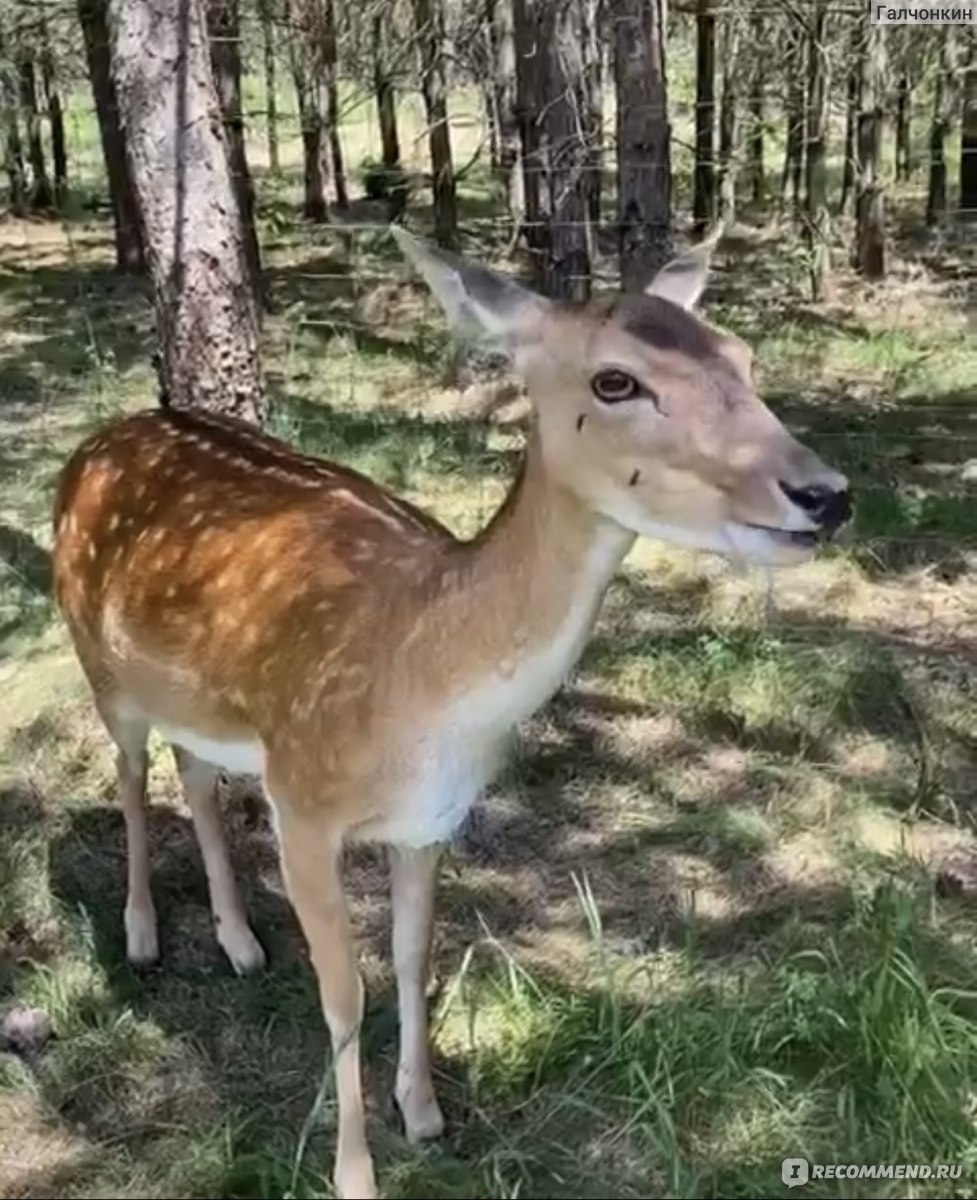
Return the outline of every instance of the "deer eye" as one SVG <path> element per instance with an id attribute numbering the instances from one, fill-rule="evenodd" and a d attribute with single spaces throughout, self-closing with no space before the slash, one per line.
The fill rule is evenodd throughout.
<path id="1" fill-rule="evenodd" d="M 592 390 L 597 399 L 608 404 L 620 403 L 638 398 L 645 390 L 633 376 L 621 370 L 609 368 L 594 375 L 591 381 Z"/>

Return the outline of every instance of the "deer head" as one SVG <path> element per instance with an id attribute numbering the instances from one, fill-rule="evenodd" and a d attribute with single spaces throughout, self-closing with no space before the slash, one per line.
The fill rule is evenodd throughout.
<path id="1" fill-rule="evenodd" d="M 398 227 L 393 230 L 402 249 L 423 275 L 455 328 L 504 350 L 527 387 L 548 473 L 593 510 L 635 534 L 767 565 L 796 564 L 810 557 L 851 515 L 848 480 L 793 437 L 759 397 L 752 381 L 752 354 L 743 340 L 706 322 L 696 310 L 707 283 L 715 236 L 662 267 L 643 293 L 598 300 L 575 308 L 555 303 L 496 273 L 420 243 Z"/>

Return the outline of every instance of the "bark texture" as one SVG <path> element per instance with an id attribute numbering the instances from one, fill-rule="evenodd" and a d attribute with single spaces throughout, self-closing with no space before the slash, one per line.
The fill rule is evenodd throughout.
<path id="1" fill-rule="evenodd" d="M 856 21 L 852 27 L 850 42 L 850 58 L 848 70 L 846 123 L 845 132 L 843 174 L 838 209 L 843 212 L 854 189 L 857 166 L 856 138 L 859 112 L 861 106 L 864 66 L 865 33 L 862 21 Z"/>
<path id="2" fill-rule="evenodd" d="M 161 358 L 161 381 L 167 401 L 174 406 L 197 406 L 259 422 L 265 407 L 259 360 L 257 311 L 247 266 L 240 219 L 209 56 L 202 0 L 110 0 L 113 76 L 125 133 L 133 181 L 145 235 L 146 258 L 153 284 Z"/>
<path id="3" fill-rule="evenodd" d="M 765 160 L 764 97 L 766 80 L 764 38 L 764 13 L 753 14 L 750 25 L 751 59 L 749 102 L 749 131 L 747 149 L 751 197 L 754 204 L 761 205 L 766 195 Z"/>
<path id="4" fill-rule="evenodd" d="M 251 281 L 256 297 L 262 296 L 260 254 L 254 219 L 255 203 L 254 188 L 245 150 L 245 133 L 242 109 L 240 45 L 240 18 L 238 0 L 209 0 L 207 13 L 208 33 L 213 73 L 224 123 L 225 139 L 241 223 L 241 232 Z"/>
<path id="5" fill-rule="evenodd" d="M 640 291 L 671 256 L 671 169 L 664 40 L 664 14 L 662 0 L 620 0 L 615 13 L 614 59 L 617 106 L 617 143 L 621 281 L 624 290 Z"/>
<path id="6" fill-rule="evenodd" d="M 862 107 L 859 115 L 857 132 L 856 265 L 866 277 L 876 279 L 885 275 L 885 209 L 881 165 L 881 153 L 885 64 L 885 26 L 874 25 L 868 30 L 865 63 L 865 75 L 862 88 Z"/>
<path id="7" fill-rule="evenodd" d="M 716 21 L 710 7 L 710 0 L 697 0 L 696 15 L 696 60 L 695 155 L 693 186 L 693 214 L 695 231 L 700 236 L 715 219 L 715 27 Z"/>
<path id="8" fill-rule="evenodd" d="M 280 174 L 278 123 L 276 42 L 272 0 L 258 0 L 258 9 L 262 32 L 262 45 L 266 100 L 265 126 L 269 172 L 276 176 Z"/>
<path id="9" fill-rule="evenodd" d="M 827 29 L 827 0 L 815 0 L 810 20 L 808 47 L 805 177 L 805 224 L 809 251 L 812 300 L 817 301 L 824 299 L 828 286 L 830 269 L 825 140 L 827 124 L 827 104 L 829 83 L 826 35 Z"/>
<path id="10" fill-rule="evenodd" d="M 947 183 L 946 142 L 950 121 L 950 108 L 948 100 L 952 85 L 953 43 L 953 26 L 945 25 L 938 32 L 939 40 L 939 60 L 933 83 L 933 104 L 929 138 L 929 163 L 926 222 L 930 226 L 937 225 L 944 217 L 947 207 Z"/>
<path id="11" fill-rule="evenodd" d="M 145 268 L 139 215 L 125 148 L 125 136 L 122 128 L 114 83 L 111 72 L 106 0 L 79 0 L 78 9 L 96 111 L 113 215 L 116 259 L 117 267 L 123 271 L 139 272 Z"/>
<path id="12" fill-rule="evenodd" d="M 47 171 L 41 131 L 41 118 L 38 106 L 35 63 L 32 51 L 26 46 L 22 52 L 19 65 L 19 82 L 20 106 L 25 125 L 29 160 L 31 168 L 30 205 L 34 210 L 50 209 L 54 201 L 54 194 Z"/>
<path id="13" fill-rule="evenodd" d="M 792 20 L 788 30 L 787 45 L 786 131 L 784 160 L 781 181 L 781 195 L 782 203 L 790 202 L 795 209 L 800 206 L 803 167 L 804 115 L 804 42 L 802 26 L 796 20 Z"/>
<path id="14" fill-rule="evenodd" d="M 55 201 L 59 206 L 67 196 L 68 177 L 67 154 L 63 107 L 57 82 L 54 58 L 50 43 L 47 21 L 42 16 L 41 21 L 42 47 L 40 65 L 44 97 L 50 128 Z"/>
<path id="15" fill-rule="evenodd" d="M 515 39 L 513 24 L 513 5 L 507 0 L 490 0 L 489 23 L 493 69 L 492 87 L 497 126 L 498 150 L 498 171 L 505 190 L 507 213 L 515 232 L 521 226 L 524 206 L 522 180 L 519 168 L 520 150 L 517 105 Z"/>
<path id="16" fill-rule="evenodd" d="M 977 216 L 977 64 L 973 43 L 970 50 L 970 60 L 963 73 L 963 103 L 960 150 L 960 206 L 963 216 Z"/>
<path id="17" fill-rule="evenodd" d="M 579 0 L 517 0 L 515 11 L 516 22 L 518 103 L 526 200 L 526 229 L 539 285 L 552 297 L 581 301 L 590 294 L 589 212 L 590 196 L 587 176 L 591 163 L 581 103 L 584 96 L 583 25 Z"/>
<path id="18" fill-rule="evenodd" d="M 9 200 L 11 211 L 16 215 L 23 215 L 26 210 L 27 192 L 27 180 L 19 122 L 16 89 L 10 72 L 0 70 L 0 115 L 2 119 L 3 153 L 4 169 L 8 177 Z M 0 58 L 4 58 L 10 53 L 0 12 Z"/>
<path id="19" fill-rule="evenodd" d="M 435 238 L 442 247 L 453 248 L 457 241 L 457 208 L 447 103 L 447 86 L 444 56 L 444 18 L 440 0 L 413 0 L 415 30 L 419 49 L 421 72 L 421 86 L 427 123 L 432 180 Z"/>

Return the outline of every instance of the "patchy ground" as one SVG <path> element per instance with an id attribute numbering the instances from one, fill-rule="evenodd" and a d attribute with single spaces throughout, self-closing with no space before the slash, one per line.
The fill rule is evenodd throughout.
<path id="1" fill-rule="evenodd" d="M 722 252 L 708 310 L 753 342 L 764 394 L 801 434 L 853 473 L 860 498 L 850 541 L 791 574 L 738 576 L 716 560 L 641 545 L 612 589 L 594 639 L 574 680 L 525 731 L 518 752 L 446 864 L 438 934 L 437 1065 L 450 1131 L 440 1146 L 411 1150 L 388 1118 L 395 1026 L 381 855 L 359 851 L 348 866 L 371 1003 L 364 1044 L 382 1182 L 388 1196 L 755 1196 L 782 1193 L 780 1161 L 963 1163 L 961 1181 L 811 1183 L 812 1195 L 970 1196 L 977 1178 L 977 864 L 975 856 L 977 585 L 977 344 L 964 319 L 967 270 L 952 250 L 905 237 L 891 283 L 872 293 L 842 274 L 833 304 L 814 309 L 803 302 L 804 272 L 784 231 L 744 231 Z M 105 228 L 82 223 L 0 225 L 0 1010 L 36 1005 L 54 1022 L 51 1041 L 0 1056 L 0 1197 L 294 1197 L 323 1194 L 334 1125 L 330 1096 L 309 1123 L 327 1051 L 312 974 L 282 887 L 263 806 L 234 788 L 225 805 L 234 851 L 271 967 L 257 980 L 234 979 L 212 936 L 203 871 L 169 761 L 158 755 L 152 773 L 154 863 L 164 963 L 142 976 L 123 960 L 124 839 L 107 738 L 96 723 L 48 594 L 48 514 L 53 476 L 71 444 L 107 414 L 153 402 L 150 311 L 134 285 L 110 273 Z M 394 260 L 383 233 L 348 236 L 267 237 L 275 311 L 266 324 L 266 360 L 278 432 L 364 469 L 422 502 L 462 534 L 477 528 L 501 497 L 520 441 L 518 402 L 478 417 L 484 396 L 451 387 L 439 317 Z"/>

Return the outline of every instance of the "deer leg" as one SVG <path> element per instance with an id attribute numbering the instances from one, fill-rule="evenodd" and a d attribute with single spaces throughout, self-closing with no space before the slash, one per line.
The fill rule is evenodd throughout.
<path id="1" fill-rule="evenodd" d="M 127 849 L 127 897 L 124 916 L 128 960 L 134 964 L 146 966 L 159 958 L 156 914 L 151 892 L 146 793 L 148 723 L 139 717 L 119 717 L 104 703 L 98 706 L 104 722 L 117 747 L 116 764 L 119 796 L 125 821 Z"/>
<path id="2" fill-rule="evenodd" d="M 284 876 L 289 895 L 308 943 L 319 985 L 322 1007 L 331 1038 L 338 1104 L 338 1134 L 333 1178 L 340 1200 L 374 1200 L 377 1195 L 373 1165 L 366 1137 L 360 1061 L 360 1033 L 364 1004 L 363 985 L 357 964 L 341 875 L 341 843 L 334 831 L 316 822 L 297 819 L 279 808 L 279 822 Z"/>
<path id="3" fill-rule="evenodd" d="M 435 1093 L 431 1073 L 426 990 L 428 981 L 437 875 L 442 849 L 440 844 L 422 848 L 393 847 L 390 854 L 393 921 L 393 955 L 397 984 L 400 1027 L 400 1050 L 395 1093 L 409 1140 L 416 1141 L 440 1136 L 445 1125 Z"/>
<path id="4" fill-rule="evenodd" d="M 188 804 L 191 810 L 197 839 L 206 871 L 210 901 L 218 940 L 236 972 L 242 974 L 262 968 L 265 964 L 265 953 L 251 929 L 230 860 L 217 800 L 217 768 L 203 761 L 181 747 L 173 745 L 173 752 Z"/>

